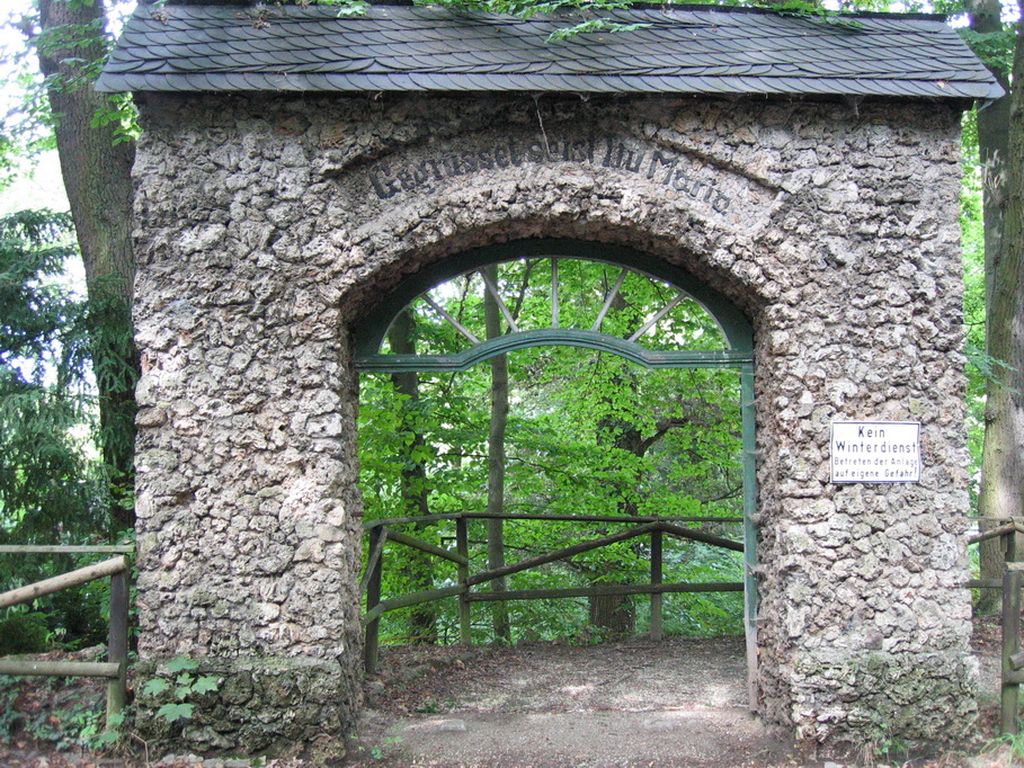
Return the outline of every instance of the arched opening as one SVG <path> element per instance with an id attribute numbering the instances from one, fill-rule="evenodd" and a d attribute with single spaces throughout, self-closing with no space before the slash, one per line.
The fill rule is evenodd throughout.
<path id="1" fill-rule="evenodd" d="M 660 638 L 666 626 L 665 602 L 671 599 L 742 592 L 738 614 L 746 641 L 748 698 L 756 707 L 756 658 L 755 503 L 752 326 L 727 299 L 677 268 L 632 249 L 578 241 L 529 240 L 472 250 L 415 273 L 390 292 L 355 330 L 355 360 L 361 373 L 387 374 L 381 387 L 406 403 L 390 413 L 364 397 L 362 431 L 392 436 L 392 460 L 364 459 L 364 492 L 383 494 L 366 525 L 367 669 L 375 667 L 381 617 L 389 610 L 427 605 L 446 598 L 459 607 L 449 613 L 448 630 L 464 643 L 474 640 L 472 603 L 490 603 L 493 636 L 509 632 L 507 602 L 587 597 L 591 623 L 614 625 L 616 613 L 630 631 L 640 626 Z M 582 472 L 563 456 L 561 471 L 577 480 L 573 492 L 586 508 L 571 516 L 524 504 L 524 496 L 550 499 L 550 492 L 518 488 L 517 502 L 494 508 L 494 456 L 504 465 L 509 395 L 508 355 L 527 355 L 511 367 L 530 379 L 518 392 L 520 406 L 544 412 L 555 402 L 563 413 L 563 430 L 580 429 L 592 436 L 591 450 L 607 448 L 621 471 Z M 431 417 L 447 426 L 426 439 L 420 397 L 421 376 L 447 376 L 449 395 L 456 373 L 482 369 L 487 361 L 491 369 L 486 389 L 478 384 L 475 400 L 490 397 L 490 434 L 468 437 L 475 449 L 467 452 L 460 438 L 461 419 L 451 409 Z M 692 410 L 719 411 L 703 427 L 721 429 L 723 458 L 715 469 L 734 490 L 713 502 L 692 493 L 671 438 L 699 422 Z M 403 595 L 382 595 L 382 554 L 387 541 L 414 550 L 420 558 L 448 560 L 453 573 L 441 579 L 408 580 Z M 587 584 L 537 585 L 521 577 L 531 569 L 590 554 L 645 561 L 642 568 L 621 568 L 609 584 L 593 559 L 578 568 Z M 477 462 L 477 508 L 466 508 L 464 494 L 429 487 L 426 457 L 436 456 L 439 444 L 463 470 L 467 461 Z M 702 546 L 734 553 L 736 570 L 733 580 L 696 577 L 686 561 Z M 565 528 L 565 537 L 541 554 L 507 538 L 507 527 L 527 521 Z M 589 406 L 581 389 L 553 398 L 551 370 L 571 381 L 586 367 L 601 382 Z M 486 565 L 475 569 L 471 551 L 474 525 L 486 528 Z M 437 636 L 436 614 L 429 608 L 410 618 L 431 640 Z M 581 522 L 606 523 L 596 539 L 579 540 Z M 495 444 L 494 404 L 503 397 L 506 416 Z M 445 533 L 428 541 L 416 528 L 445 524 Z M 647 569 L 650 584 L 635 584 L 637 573 Z M 686 391 L 712 391 L 715 397 L 688 397 Z M 509 546 L 520 554 L 512 564 L 504 559 Z M 681 542 L 682 550 L 669 552 L 668 542 Z M 518 427 L 541 431 L 523 418 Z M 536 462 L 538 477 L 551 469 Z M 540 620 L 527 617 L 535 633 Z M 681 444 L 700 431 L 692 428 Z M 657 467 L 644 475 L 639 466 Z"/>

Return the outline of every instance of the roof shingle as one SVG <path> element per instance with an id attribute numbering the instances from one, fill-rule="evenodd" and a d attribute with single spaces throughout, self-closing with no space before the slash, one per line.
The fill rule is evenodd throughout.
<path id="1" fill-rule="evenodd" d="M 104 91 L 541 91 L 889 96 L 982 99 L 1003 95 L 990 73 L 940 17 L 900 15 L 857 15 L 839 23 L 772 12 L 709 6 L 638 8 L 607 12 L 610 23 L 643 25 L 634 31 L 583 33 L 564 41 L 549 41 L 550 34 L 581 19 L 569 14 L 523 18 L 409 5 L 374 5 L 362 16 L 338 17 L 336 10 L 321 6 L 247 7 L 207 5 L 153 7 L 141 4 L 129 21 L 96 87 Z"/>

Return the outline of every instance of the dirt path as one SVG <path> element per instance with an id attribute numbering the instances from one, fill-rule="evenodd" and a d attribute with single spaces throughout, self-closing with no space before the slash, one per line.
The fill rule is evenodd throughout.
<path id="1" fill-rule="evenodd" d="M 671 638 L 657 643 L 640 637 L 584 647 L 552 643 L 529 643 L 510 648 L 465 649 L 461 647 L 384 649 L 378 678 L 370 683 L 370 705 L 395 714 L 452 712 L 509 713 L 595 711 L 650 711 L 687 704 L 714 707 L 743 707 L 748 699 L 745 686 L 746 668 L 742 638 L 702 639 Z"/>
<path id="2" fill-rule="evenodd" d="M 468 713 L 457 716 L 422 716 L 393 723 L 376 753 L 371 751 L 372 765 L 403 766 L 442 766 L 449 768 L 611 768 L 702 766 L 776 765 L 787 760 L 790 746 L 772 736 L 745 710 L 693 707 L 655 712 L 592 712 L 512 714 Z"/>
<path id="3" fill-rule="evenodd" d="M 657 643 L 635 638 L 596 646 L 581 647 L 544 643 L 528 644 L 509 649 L 389 649 L 382 657 L 381 674 L 369 683 L 370 705 L 360 724 L 360 759 L 355 765 L 446 766 L 615 768 L 638 766 L 706 766 L 775 765 L 789 762 L 790 746 L 751 716 L 746 709 L 745 664 L 742 637 L 710 640 L 672 639 Z"/>
<path id="4" fill-rule="evenodd" d="M 368 706 L 360 722 L 359 737 L 349 759 L 352 767 L 539 768 L 622 768 L 690 766 L 708 768 L 829 765 L 829 761 L 795 753 L 788 738 L 767 728 L 747 712 L 743 638 L 699 639 L 672 638 L 656 643 L 639 637 L 630 639 L 585 647 L 551 643 L 524 644 L 513 648 L 383 648 L 379 674 L 367 682 Z M 991 619 L 977 621 L 973 643 L 980 664 L 979 695 L 981 738 L 989 737 L 998 707 L 999 628 Z M 948 755 L 931 764 L 949 766 L 966 764 L 958 756 Z M 1001 765 L 983 760 L 979 765 Z"/>

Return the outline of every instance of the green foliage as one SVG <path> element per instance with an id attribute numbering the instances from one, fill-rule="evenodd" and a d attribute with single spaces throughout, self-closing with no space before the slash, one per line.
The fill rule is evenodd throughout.
<path id="1" fill-rule="evenodd" d="M 21 100 L 18 110 L 7 118 L 0 135 L 0 181 L 3 181 L 4 158 L 32 157 L 40 151 L 54 149 L 56 145 L 53 129 L 59 117 L 51 112 L 48 95 L 51 91 L 71 93 L 92 88 L 113 48 L 114 42 L 102 17 L 83 24 L 68 24 L 42 29 L 38 17 L 30 15 L 16 23 L 20 32 L 27 37 L 27 49 L 4 57 L 5 71 L 11 73 L 0 83 L 8 92 L 20 94 Z M 92 118 L 93 128 L 110 127 L 114 143 L 134 141 L 141 135 L 138 113 L 130 93 L 105 95 Z M 37 53 L 61 65 L 61 71 L 52 73 L 44 78 L 39 76 L 36 61 L 30 61 L 29 53 Z M 67 3 L 72 9 L 95 5 L 84 1 Z M 4 140 L 9 143 L 9 153 L 4 152 Z M 12 170 L 21 169 L 16 164 Z"/>
<path id="2" fill-rule="evenodd" d="M 161 717 L 170 723 L 174 723 L 180 720 L 190 720 L 194 712 L 194 704 L 183 702 L 168 702 L 160 707 L 157 711 L 157 716 Z"/>
<path id="3" fill-rule="evenodd" d="M 55 117 L 50 114 L 45 96 L 49 91 L 71 93 L 90 88 L 99 76 L 113 46 L 113 40 L 107 32 L 104 19 L 98 18 L 84 24 L 67 24 L 41 30 L 33 37 L 32 43 L 41 55 L 60 63 L 61 69 L 40 80 L 34 78 L 22 81 L 26 102 L 36 113 L 36 123 L 52 129 Z M 136 140 L 141 134 L 137 109 L 129 93 L 106 95 L 92 117 L 92 128 L 111 127 L 114 144 Z"/>
<path id="4" fill-rule="evenodd" d="M 85 721 L 79 735 L 79 740 L 82 745 L 93 751 L 104 751 L 114 746 L 122 737 L 127 715 L 122 712 L 105 717 L 100 711 L 95 711 Z"/>
<path id="5" fill-rule="evenodd" d="M 991 68 L 1006 73 L 1011 72 L 1016 33 L 1013 26 L 1007 24 L 1000 30 L 994 32 L 982 33 L 967 27 L 958 30 L 961 37 L 984 63 Z"/>
<path id="6" fill-rule="evenodd" d="M 677 517 L 742 515 L 739 385 L 736 371 L 641 369 L 613 355 L 566 347 L 536 347 L 509 354 L 510 410 L 506 440 L 505 510 L 509 512 Z M 420 375 L 417 400 L 398 394 L 389 376 L 363 376 L 359 417 L 361 477 L 367 519 L 403 516 L 411 511 L 402 490 L 403 470 L 420 461 L 426 470 L 415 492 L 426 491 L 431 512 L 484 511 L 486 504 L 490 369 L 485 363 L 461 374 Z M 640 583 L 648 579 L 647 541 L 639 538 L 508 577 L 508 589 L 554 588 L 600 583 Z M 558 263 L 561 327 L 590 328 L 621 269 L 593 262 L 563 260 Z M 499 265 L 498 288 L 521 330 L 547 327 L 551 317 L 551 264 L 547 259 Z M 742 602 L 738 593 L 666 597 L 667 630 L 699 636 L 741 631 Z M 507 520 L 504 527 L 507 559 L 517 560 L 622 530 L 621 524 Z M 519 638 L 593 638 L 593 631 L 582 632 L 588 616 L 586 600 L 516 601 L 507 606 Z M 638 341 L 649 349 L 721 349 L 725 344 L 715 322 L 698 304 L 684 300 Z M 670 285 L 630 272 L 602 326 L 605 333 L 626 339 L 676 296 Z M 665 538 L 665 579 L 673 581 L 740 580 L 742 557 Z M 455 279 L 433 291 L 431 296 L 479 338 L 484 338 L 483 281 L 475 276 Z M 453 354 L 469 343 L 422 300 L 413 303 L 418 353 Z M 405 548 L 389 548 L 383 573 L 385 596 L 417 590 Z M 484 522 L 469 522 L 470 555 L 474 572 L 486 568 Z M 409 533 L 449 547 L 455 536 L 454 523 L 442 522 Z M 405 614 L 396 611 L 382 619 L 383 641 L 407 640 Z M 438 634 L 453 641 L 459 633 L 451 600 L 440 605 Z M 433 577 L 436 588 L 454 583 L 454 569 L 437 563 Z M 737 540 L 740 526 L 725 523 L 701 526 Z M 491 641 L 490 627 L 482 623 L 473 629 L 476 641 Z M 636 600 L 641 621 L 645 601 Z"/>
<path id="7" fill-rule="evenodd" d="M 146 681 L 141 690 L 142 695 L 147 698 L 157 700 L 168 699 L 157 710 L 157 715 L 171 724 L 191 719 L 194 713 L 195 699 L 218 690 L 221 683 L 220 677 L 196 674 L 199 667 L 198 661 L 187 657 L 177 657 L 167 663 L 159 675 Z"/>
<path id="8" fill-rule="evenodd" d="M 197 678 L 194 682 L 190 683 L 190 693 L 194 693 L 198 695 L 215 692 L 219 687 L 220 683 L 218 678 L 211 676 L 202 676 Z"/>
<path id="9" fill-rule="evenodd" d="M 90 350 L 87 305 L 59 280 L 65 260 L 72 252 L 69 216 L 42 211 L 24 211 L 0 218 L 0 543 L 83 543 L 105 537 L 109 509 L 102 468 L 97 462 L 91 439 L 93 404 L 86 374 Z M 94 582 L 36 601 L 35 610 L 47 609 L 49 639 L 71 645 L 102 642 L 106 630 L 102 615 L 109 587 L 105 582 Z M 0 588 L 6 589 L 60 573 L 82 564 L 76 557 L 0 556 Z M 13 618 L 23 608 L 10 609 L 6 615 Z"/>
<path id="10" fill-rule="evenodd" d="M 976 509 L 984 431 L 984 413 L 987 379 L 996 372 L 998 362 L 985 353 L 986 297 L 984 231 L 982 200 L 982 173 L 979 156 L 976 109 L 964 114 L 962 140 L 963 170 L 960 199 L 961 204 L 960 223 L 964 280 L 964 321 L 966 333 L 965 350 L 968 362 L 966 369 L 968 381 L 967 410 L 968 445 L 970 453 L 970 489 L 972 508 Z"/>
<path id="11" fill-rule="evenodd" d="M 50 631 L 43 615 L 35 612 L 22 612 L 9 615 L 6 619 L 0 620 L 0 656 L 15 654 L 35 653 L 44 651 L 48 649 Z"/>
<path id="12" fill-rule="evenodd" d="M 608 12 L 628 8 L 634 4 L 633 0 L 414 0 L 417 4 L 441 6 L 460 11 L 475 11 L 516 16 L 523 19 L 528 19 L 538 14 L 552 15 L 567 24 L 553 31 L 547 40 L 554 43 L 571 40 L 581 35 L 605 33 L 626 33 L 649 27 L 646 23 L 618 23 L 606 15 Z M 773 0 L 755 0 L 749 3 L 730 0 L 725 5 L 749 5 L 765 7 L 782 14 L 793 15 L 854 30 L 863 27 L 860 23 L 844 16 L 814 0 L 785 0 L 780 3 Z M 336 8 L 338 17 L 362 15 L 369 9 L 369 3 L 364 0 L 305 0 L 314 4 Z M 878 5 L 886 5 L 886 0 L 861 0 L 853 5 L 879 11 Z M 707 4 L 722 4 L 706 0 Z"/>
<path id="13" fill-rule="evenodd" d="M 114 144 L 137 141 L 141 134 L 141 127 L 139 121 L 139 114 L 131 95 L 126 93 L 108 94 L 103 108 L 94 113 L 91 125 L 95 128 L 110 126 L 112 130 Z"/>
<path id="14" fill-rule="evenodd" d="M 65 215 L 42 212 L 22 212 L 0 219 L 0 461 L 0 539 L 15 541 L 61 540 L 67 532 L 94 531 L 99 518 L 98 490 L 85 454 L 86 442 L 74 430 L 88 419 L 88 401 L 84 393 L 87 352 L 84 305 L 55 279 L 71 249 L 66 239 L 69 222 Z"/>
<path id="15" fill-rule="evenodd" d="M 7 186 L 15 179 L 18 169 L 18 153 L 19 148 L 13 137 L 7 131 L 0 133 L 0 188 Z M 0 126 L 1 131 L 6 126 Z"/>
<path id="16" fill-rule="evenodd" d="M 19 689 L 15 678 L 0 674 L 0 743 L 10 743 L 14 733 L 14 729 L 19 717 L 16 707 L 16 701 L 19 695 Z"/>
<path id="17" fill-rule="evenodd" d="M 387 755 L 401 744 L 402 740 L 402 736 L 389 736 L 384 738 L 382 743 L 371 747 L 370 754 L 373 760 L 383 760 Z"/>
<path id="18" fill-rule="evenodd" d="M 70 339 L 65 332 L 72 325 L 81 306 L 53 279 L 61 274 L 65 260 L 74 252 L 70 243 L 71 223 L 67 214 L 44 211 L 21 211 L 0 218 L 0 364 L 11 369 L 20 359 L 30 364 L 29 380 L 39 382 L 45 365 L 56 363 L 62 380 L 67 380 L 69 366 L 78 364 L 80 372 L 81 359 L 71 354 L 75 345 L 55 359 L 54 348 L 58 341 L 65 347 Z"/>
<path id="19" fill-rule="evenodd" d="M 40 504 L 39 495 L 56 476 L 65 475 L 74 458 L 67 450 L 62 428 L 81 418 L 78 401 L 72 395 L 85 374 L 83 306 L 55 280 L 71 250 L 66 238 L 70 224 L 67 215 L 24 211 L 0 219 L 0 403 L 0 442 L 5 448 L 0 469 L 0 507 L 9 514 L 22 507 Z M 62 465 L 64 472 L 50 472 L 45 480 L 31 472 L 36 466 L 41 474 Z M 58 494 L 49 493 L 50 500 L 59 502 Z M 43 380 L 52 374 L 52 386 Z"/>
<path id="20" fill-rule="evenodd" d="M 366 13 L 370 6 L 370 4 L 364 0 L 314 0 L 315 5 L 329 6 L 336 9 L 338 17 L 344 17 L 362 15 Z"/>
<path id="21" fill-rule="evenodd" d="M 508 14 L 525 18 L 529 18 L 537 14 L 553 14 L 569 11 L 587 14 L 630 7 L 631 3 L 620 0 L 542 0 L 538 2 L 534 0 L 443 0 L 437 5 L 464 10 L 474 10 L 492 13 Z"/>
<path id="22" fill-rule="evenodd" d="M 132 360 L 130 332 L 110 332 L 110 328 L 131 328 L 124 320 L 131 308 L 107 300 L 100 289 L 88 304 L 67 287 L 62 275 L 65 259 L 75 251 L 70 216 L 42 211 L 25 211 L 0 219 L 0 543 L 84 543 L 108 540 L 111 511 L 133 502 L 130 493 L 111 494 L 126 484 L 112 471 L 110 457 L 130 455 L 131 425 L 98 421 L 95 383 L 122 382 L 116 393 L 131 393 L 135 382 Z M 55 146 L 48 93 L 90 89 L 112 44 L 101 17 L 85 24 L 69 24 L 43 30 L 37 15 L 16 23 L 29 42 L 23 51 L 5 55 L 9 75 L 4 89 L 24 95 L 20 109 L 5 119 L 0 132 L 0 182 L 4 169 L 16 170 L 35 152 Z M 35 602 L 34 609 L 46 611 L 50 640 L 70 647 L 103 641 L 108 584 L 98 581 Z M 4 556 L 0 557 L 0 589 L 23 584 L 83 565 L 80 558 Z M 109 96 L 93 118 L 94 126 L 109 126 L 116 141 L 131 140 L 139 131 L 130 96 Z M 60 72 L 44 80 L 39 76 L 36 52 L 60 64 Z M 100 437 L 109 466 L 98 457 L 97 442 Z M 73 0 L 72 8 L 95 5 L 85 0 Z"/>
<path id="23" fill-rule="evenodd" d="M 649 24 L 640 23 L 624 24 L 612 22 L 605 18 L 597 18 L 583 21 L 571 26 L 558 29 L 549 36 L 549 41 L 564 41 L 582 34 L 605 32 L 612 33 L 620 33 L 629 32 L 648 27 Z"/>
<path id="24" fill-rule="evenodd" d="M 1019 761 L 1024 761 L 1024 725 L 1018 719 L 1017 732 L 1012 734 L 1003 734 L 992 744 L 986 745 L 985 752 L 995 751 L 998 744 L 1004 744 L 1008 746 L 1012 757 L 1016 763 Z"/>
<path id="25" fill-rule="evenodd" d="M 51 743 L 60 751 L 87 749 L 105 749 L 117 740 L 119 724 L 115 718 L 113 732 L 105 733 L 104 722 L 105 698 L 101 686 L 81 687 L 80 679 L 38 678 L 29 683 L 22 679 L 0 676 L 0 742 L 9 743 L 17 736 L 26 736 L 34 740 Z"/>
<path id="26" fill-rule="evenodd" d="M 143 693 L 147 696 L 158 696 L 166 691 L 170 689 L 170 683 L 163 678 L 155 677 L 147 681 L 143 687 Z"/>
<path id="27" fill-rule="evenodd" d="M 176 657 L 167 664 L 167 671 L 173 674 L 189 671 L 193 671 L 199 667 L 197 660 L 186 657 Z"/>

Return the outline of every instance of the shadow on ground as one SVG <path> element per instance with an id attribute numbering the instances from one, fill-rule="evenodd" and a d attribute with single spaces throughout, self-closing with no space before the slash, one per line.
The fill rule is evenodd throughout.
<path id="1" fill-rule="evenodd" d="M 722 766 L 791 764 L 791 743 L 753 718 L 747 709 L 746 672 L 743 638 L 650 640 L 634 638 L 600 645 L 582 647 L 553 643 L 530 643 L 507 649 L 425 648 L 392 648 L 383 653 L 379 674 L 367 682 L 368 707 L 361 721 L 353 765 L 424 766 L 553 767 L 594 768 L 633 766 Z"/>

